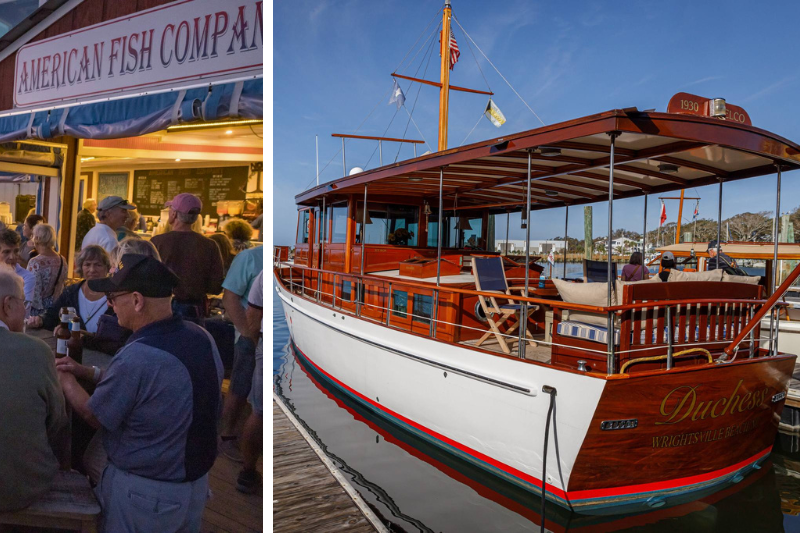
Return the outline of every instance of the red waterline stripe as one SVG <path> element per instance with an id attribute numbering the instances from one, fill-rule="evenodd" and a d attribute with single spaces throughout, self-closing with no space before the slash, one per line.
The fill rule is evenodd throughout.
<path id="1" fill-rule="evenodd" d="M 596 489 L 566 492 L 549 484 L 545 484 L 546 490 L 563 499 L 578 500 L 587 500 L 628 495 L 665 490 L 702 483 L 721 477 L 743 468 L 771 452 L 772 444 L 764 450 L 738 463 L 722 469 L 708 473 L 672 480 L 604 489 Z M 295 344 L 298 350 L 317 370 L 343 388 L 380 410 L 437 439 L 524 481 L 541 487 L 541 480 L 507 465 L 423 426 L 381 405 L 353 389 L 330 374 L 320 367 L 313 361 Z"/>
<path id="2" fill-rule="evenodd" d="M 631 493 L 639 493 L 652 492 L 662 490 L 666 490 L 680 486 L 688 486 L 706 482 L 726 475 L 741 469 L 770 453 L 773 446 L 771 445 L 749 458 L 730 466 L 710 473 L 692 476 L 661 482 L 657 482 L 606 489 L 598 489 L 568 492 L 570 496 L 578 500 L 585 499 L 593 499 L 601 497 L 608 497 L 625 495 Z"/>
<path id="3" fill-rule="evenodd" d="M 353 389 L 330 374 L 320 367 L 301 350 L 297 347 L 298 351 L 321 373 L 333 381 L 338 385 L 371 405 L 397 419 L 459 450 L 527 482 L 541 487 L 541 480 L 507 465 L 436 432 L 381 405 Z M 560 497 L 565 498 L 565 491 L 546 483 L 546 490 Z"/>

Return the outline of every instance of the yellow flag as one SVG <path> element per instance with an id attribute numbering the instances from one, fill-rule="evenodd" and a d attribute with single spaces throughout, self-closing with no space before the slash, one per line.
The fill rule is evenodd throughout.
<path id="1" fill-rule="evenodd" d="M 505 123 L 506 119 L 504 115 L 500 110 L 490 98 L 485 111 L 485 116 L 497 127 L 499 127 Z"/>

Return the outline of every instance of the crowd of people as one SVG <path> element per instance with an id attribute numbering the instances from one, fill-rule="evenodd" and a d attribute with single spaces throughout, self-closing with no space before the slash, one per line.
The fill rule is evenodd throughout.
<path id="1" fill-rule="evenodd" d="M 256 467 L 260 455 L 263 420 L 263 248 L 252 244 L 253 229 L 236 222 L 210 238 L 197 231 L 202 204 L 199 198 L 182 192 L 166 204 L 167 216 L 151 240 L 142 239 L 136 206 L 117 195 L 85 202 L 78 216 L 75 273 L 79 280 L 68 284 L 69 264 L 56 250 L 56 232 L 40 215 L 29 215 L 19 231 L 0 229 L 0 342 L 13 357 L 0 357 L 0 364 L 13 379 L 0 388 L 0 394 L 13 409 L 0 410 L 0 423 L 15 430 L 0 432 L 0 444 L 8 460 L 0 459 L 0 471 L 10 482 L 0 485 L 0 512 L 24 508 L 48 491 L 58 469 L 70 466 L 88 475 L 102 508 L 103 531 L 198 531 L 208 493 L 208 473 L 220 453 L 243 465 L 235 483 L 241 492 L 255 493 L 263 483 Z M 74 308 L 85 348 L 114 355 L 106 369 L 85 365 L 69 356 L 56 359 L 47 344 L 24 329 L 54 330 L 63 321 L 62 308 Z M 220 295 L 225 317 L 235 328 L 229 392 L 222 403 L 221 384 L 225 371 L 220 353 L 229 347 L 211 332 L 211 301 Z M 236 432 L 248 402 L 251 407 L 240 434 Z"/>

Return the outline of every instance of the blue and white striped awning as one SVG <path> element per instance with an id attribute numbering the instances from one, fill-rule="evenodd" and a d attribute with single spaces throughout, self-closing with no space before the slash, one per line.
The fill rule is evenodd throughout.
<path id="1" fill-rule="evenodd" d="M 81 138 L 108 139 L 138 136 L 162 130 L 177 124 L 230 118 L 263 119 L 263 78 L 247 80 L 108 100 L 47 109 L 20 112 L 12 111 L 0 116 L 0 143 L 30 139 L 46 140 L 65 135 Z"/>

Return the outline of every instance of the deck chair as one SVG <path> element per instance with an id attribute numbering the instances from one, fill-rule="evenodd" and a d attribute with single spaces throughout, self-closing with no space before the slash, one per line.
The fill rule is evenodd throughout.
<path id="1" fill-rule="evenodd" d="M 503 334 L 499 328 L 503 325 L 509 326 L 505 334 L 510 336 L 521 324 L 525 323 L 525 336 L 531 346 L 537 346 L 527 327 L 527 321 L 531 314 L 539 308 L 535 305 L 529 305 L 524 319 L 519 316 L 522 306 L 509 297 L 512 290 L 524 290 L 524 287 L 508 287 L 501 257 L 480 257 L 472 256 L 472 270 L 477 290 L 485 292 L 498 292 L 498 297 L 491 297 L 479 296 L 480 305 L 487 318 L 490 328 L 477 342 L 475 346 L 479 346 L 491 336 L 494 335 L 504 353 L 509 354 L 510 350 Z M 508 304 L 498 305 L 497 298 L 508 299 Z M 513 317 L 517 318 L 517 323 L 510 325 L 505 324 Z"/>
<path id="2" fill-rule="evenodd" d="M 584 282 L 608 282 L 607 261 L 596 261 L 584 259 L 583 262 L 583 270 Z M 612 272 L 613 280 L 617 278 L 618 266 L 616 263 L 612 263 Z"/>

